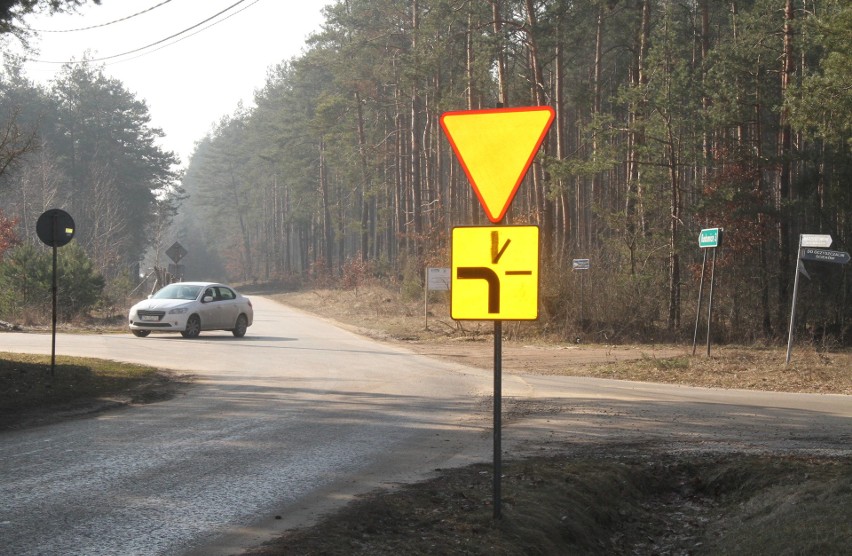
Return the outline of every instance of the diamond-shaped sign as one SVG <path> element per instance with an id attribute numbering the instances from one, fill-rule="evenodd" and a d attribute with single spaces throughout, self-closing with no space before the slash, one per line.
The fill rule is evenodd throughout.
<path id="1" fill-rule="evenodd" d="M 498 224 L 508 209 L 554 118 L 554 109 L 548 106 L 450 112 L 442 115 L 439 121 L 490 221 Z"/>
<path id="2" fill-rule="evenodd" d="M 175 242 L 172 246 L 167 249 L 165 253 L 173 262 L 177 264 L 181 259 L 185 257 L 188 252 L 179 242 Z"/>

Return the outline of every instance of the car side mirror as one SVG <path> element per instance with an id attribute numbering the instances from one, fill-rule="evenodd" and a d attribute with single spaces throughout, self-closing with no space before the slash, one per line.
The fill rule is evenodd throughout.
<path id="1" fill-rule="evenodd" d="M 208 295 L 202 298 L 202 302 L 204 303 L 208 303 L 213 301 L 213 297 Z"/>

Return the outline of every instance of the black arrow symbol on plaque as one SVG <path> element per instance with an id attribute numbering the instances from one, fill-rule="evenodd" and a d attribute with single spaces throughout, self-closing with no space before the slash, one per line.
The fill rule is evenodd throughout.
<path id="1" fill-rule="evenodd" d="M 502 256 L 510 243 L 511 243 L 511 239 L 507 239 L 503 246 L 499 248 L 499 236 L 497 231 L 491 231 L 491 252 L 492 264 L 497 264 L 499 260 Z"/>
<path id="2" fill-rule="evenodd" d="M 488 313 L 500 313 L 500 281 L 498 276 L 492 269 L 485 267 L 459 267 L 457 270 L 457 279 L 476 279 L 485 280 L 488 285 Z"/>

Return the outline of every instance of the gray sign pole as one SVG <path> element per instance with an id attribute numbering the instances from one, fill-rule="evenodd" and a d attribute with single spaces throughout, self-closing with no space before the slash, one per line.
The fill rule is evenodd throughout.
<path id="1" fill-rule="evenodd" d="M 703 292 L 703 287 L 707 257 L 707 253 L 706 249 L 702 249 L 703 255 L 702 269 L 699 286 L 698 299 L 696 310 L 696 318 L 694 332 L 692 351 L 692 355 L 696 355 L 697 337 L 699 325 Z"/>
<path id="2" fill-rule="evenodd" d="M 798 288 L 800 279 L 801 267 L 802 263 L 801 259 L 802 239 L 802 235 L 800 235 L 797 253 L 796 272 L 795 270 L 794 287 L 792 297 L 792 303 L 788 334 L 788 339 L 786 355 L 785 366 L 789 365 L 791 358 L 794 330 Z"/>
<path id="3" fill-rule="evenodd" d="M 428 303 L 429 281 L 429 269 L 428 267 L 424 269 L 425 276 L 424 285 L 424 314 L 425 330 L 428 330 Z"/>
<path id="4" fill-rule="evenodd" d="M 57 305 L 58 290 L 57 275 L 57 246 L 59 239 L 59 217 L 58 213 L 51 213 L 52 241 L 52 285 L 51 289 L 52 295 L 52 332 L 51 355 L 51 377 L 55 375 L 56 351 Z"/>
<path id="5" fill-rule="evenodd" d="M 494 422 L 493 433 L 493 505 L 493 519 L 501 519 L 501 504 L 502 450 L 501 440 L 502 436 L 502 321 L 494 320 L 494 381 L 493 418 Z"/>
<path id="6" fill-rule="evenodd" d="M 706 353 L 708 357 L 710 356 L 711 334 L 711 327 L 713 303 L 713 299 L 714 283 L 717 247 L 713 247 L 713 254 L 711 268 L 710 287 L 708 305 L 707 330 L 706 341 Z"/>
<path id="7" fill-rule="evenodd" d="M 52 320 L 51 363 L 51 378 L 55 373 L 55 356 L 57 316 L 57 294 L 58 290 L 57 275 L 57 248 L 66 244 L 74 237 L 75 225 L 72 216 L 60 209 L 50 209 L 41 214 L 36 223 L 36 232 L 41 241 L 52 247 Z"/>

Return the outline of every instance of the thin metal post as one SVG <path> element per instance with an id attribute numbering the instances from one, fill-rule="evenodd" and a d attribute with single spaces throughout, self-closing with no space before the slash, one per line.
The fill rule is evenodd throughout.
<path id="1" fill-rule="evenodd" d="M 794 334 L 794 326 L 796 310 L 798 288 L 799 284 L 799 277 L 801 270 L 801 250 L 802 244 L 801 233 L 799 239 L 799 243 L 797 253 L 797 259 L 792 298 L 792 303 L 789 326 L 787 350 L 786 353 L 785 366 L 789 365 L 791 358 L 792 347 Z"/>
<path id="2" fill-rule="evenodd" d="M 501 447 L 502 393 L 502 321 L 494 321 L 494 390 L 493 411 L 494 415 L 493 438 L 493 516 L 495 520 L 501 518 L 501 489 L 502 467 Z"/>
<path id="3" fill-rule="evenodd" d="M 57 324 L 57 249 L 58 237 L 59 217 L 57 212 L 52 215 L 52 289 L 52 330 L 51 353 L 51 378 L 55 373 L 56 330 Z"/>
<path id="4" fill-rule="evenodd" d="M 716 254 L 717 248 L 713 246 L 713 254 L 711 268 L 710 289 L 709 294 L 707 323 L 706 346 L 706 353 L 709 358 L 710 355 L 711 333 L 712 312 L 713 302 L 714 279 L 715 275 Z"/>
<path id="5" fill-rule="evenodd" d="M 695 324 L 692 351 L 692 355 L 696 355 L 697 335 L 699 326 L 701 306 L 703 294 L 703 284 L 704 280 L 707 256 L 707 250 L 702 248 L 703 255 L 702 270 L 700 280 L 697 305 L 696 310 L 696 319 Z"/>
<path id="6" fill-rule="evenodd" d="M 428 293 L 429 289 L 428 274 L 428 267 L 424 269 L 424 312 L 425 330 L 428 330 Z"/>

